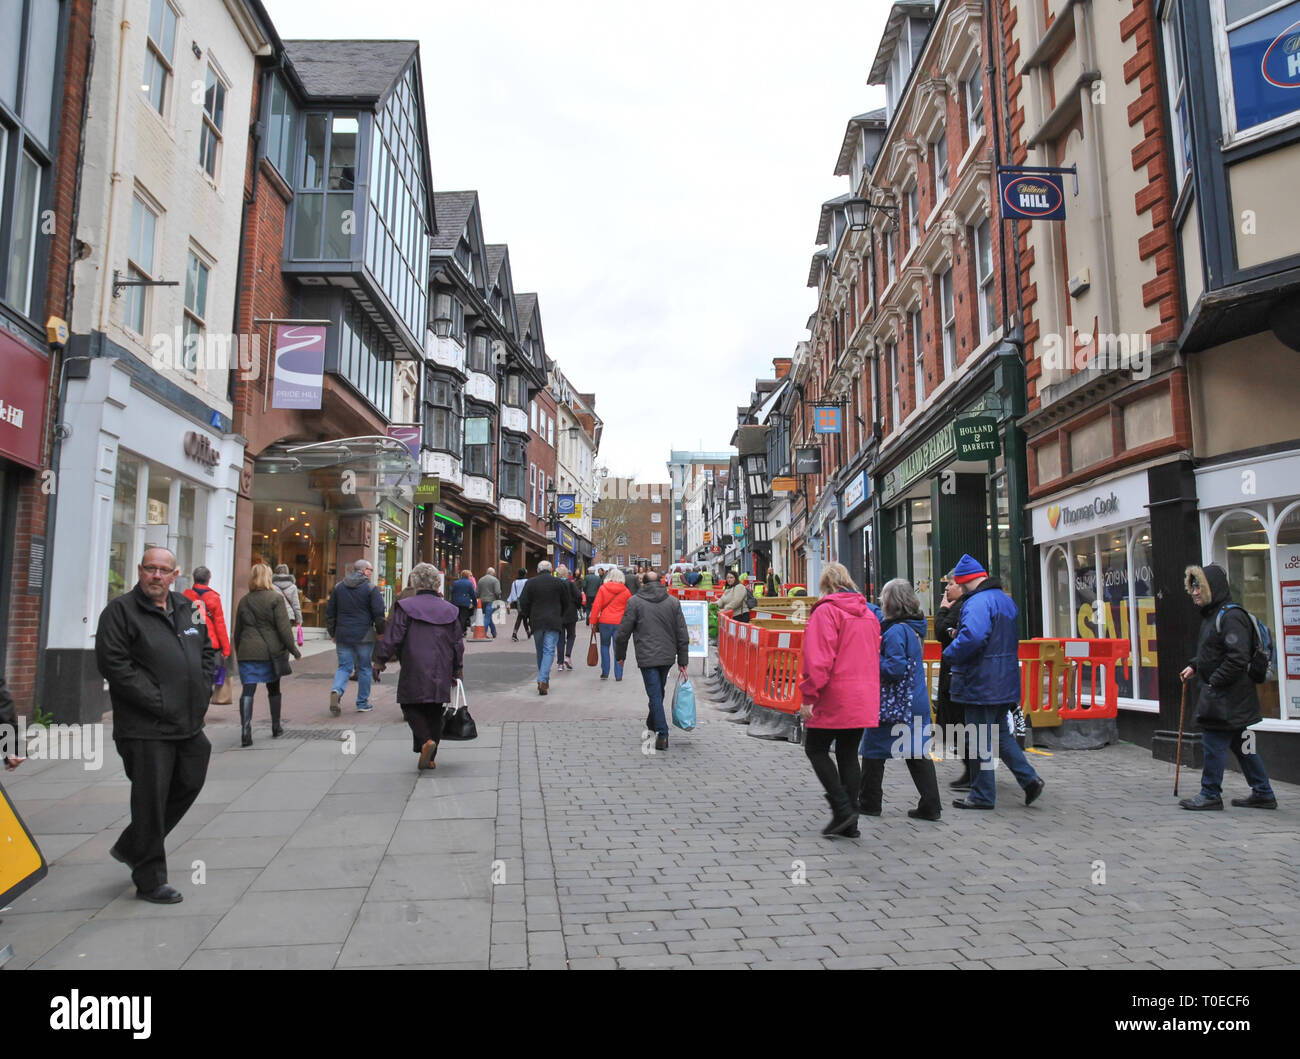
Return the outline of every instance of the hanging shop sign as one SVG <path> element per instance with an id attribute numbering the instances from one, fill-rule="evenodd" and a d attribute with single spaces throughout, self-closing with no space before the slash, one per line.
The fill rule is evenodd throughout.
<path id="1" fill-rule="evenodd" d="M 440 475 L 422 475 L 413 495 L 413 502 L 417 504 L 437 504 L 440 500 Z"/>
<path id="2" fill-rule="evenodd" d="M 796 474 L 820 474 L 822 470 L 822 451 L 820 446 L 799 447 L 794 450 L 794 469 Z"/>
<path id="3" fill-rule="evenodd" d="M 576 506 L 576 494 L 568 493 L 557 494 L 557 513 L 562 516 L 570 516 L 575 514 Z"/>
<path id="4" fill-rule="evenodd" d="M 40 468 L 45 424 L 44 412 L 49 382 L 49 361 L 47 357 L 22 343 L 0 328 L 0 454 L 32 468 Z"/>
<path id="5" fill-rule="evenodd" d="M 565 551 L 570 552 L 576 552 L 576 540 L 573 531 L 562 525 L 556 527 L 555 538 L 556 543 Z"/>
<path id="6" fill-rule="evenodd" d="M 276 329 L 275 374 L 271 405 L 275 409 L 320 410 L 322 402 L 326 327 L 317 325 L 279 325 Z"/>
<path id="7" fill-rule="evenodd" d="M 771 487 L 772 493 L 792 493 L 797 491 L 797 479 L 793 476 L 779 476 L 772 479 Z"/>
<path id="8" fill-rule="evenodd" d="M 847 514 L 860 505 L 869 494 L 869 476 L 864 469 L 845 489 L 843 495 L 844 512 Z"/>
<path id="9" fill-rule="evenodd" d="M 955 422 L 951 420 L 928 438 L 885 475 L 880 496 L 880 503 L 887 503 L 918 479 L 929 473 L 955 455 L 956 447 Z M 990 390 L 965 409 L 967 415 L 974 415 L 998 406 L 998 396 Z"/>
<path id="10" fill-rule="evenodd" d="M 1002 219 L 1045 220 L 1065 220 L 1064 178 L 1058 173 L 1012 172 L 998 173 L 999 192 Z"/>
<path id="11" fill-rule="evenodd" d="M 814 434 L 839 434 L 842 430 L 842 409 L 838 406 L 819 406 L 815 405 L 813 411 Z"/>
<path id="12" fill-rule="evenodd" d="M 412 458 L 419 460 L 421 444 L 421 426 L 417 424 L 406 424 L 402 425 L 390 425 L 387 429 L 387 436 L 403 444 Z"/>
<path id="13" fill-rule="evenodd" d="M 995 458 L 1000 452 L 997 421 L 994 416 L 975 416 L 958 419 L 955 424 L 954 437 L 956 458 L 960 460 L 978 460 Z"/>

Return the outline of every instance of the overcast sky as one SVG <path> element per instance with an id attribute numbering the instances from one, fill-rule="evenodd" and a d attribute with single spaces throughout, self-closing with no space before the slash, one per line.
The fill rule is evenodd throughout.
<path id="1" fill-rule="evenodd" d="M 371 0 L 265 0 L 282 38 L 419 38 L 436 191 L 478 189 L 488 243 L 508 243 L 516 290 L 538 294 L 547 351 L 578 390 L 595 393 L 605 432 L 599 457 L 616 474 L 664 482 L 669 449 L 727 449 L 735 426 L 735 407 L 747 401 L 756 377 L 771 377 L 771 358 L 791 355 L 815 306 L 815 292 L 805 287 L 822 201 L 848 190 L 848 180 L 832 174 L 849 117 L 883 104 L 883 90 L 864 84 L 890 6 L 882 0 L 630 3 L 496 0 L 482 5 Z"/>

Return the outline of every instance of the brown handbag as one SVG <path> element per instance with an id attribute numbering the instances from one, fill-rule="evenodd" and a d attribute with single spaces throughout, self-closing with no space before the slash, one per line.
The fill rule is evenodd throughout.
<path id="1" fill-rule="evenodd" d="M 597 642 L 597 630 L 593 628 L 587 656 L 587 666 L 592 667 L 599 665 L 599 650 Z"/>

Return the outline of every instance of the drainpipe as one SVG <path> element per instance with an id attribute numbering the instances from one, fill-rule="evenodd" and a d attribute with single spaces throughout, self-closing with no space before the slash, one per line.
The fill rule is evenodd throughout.
<path id="1" fill-rule="evenodd" d="M 1103 193 L 1106 186 L 1105 153 L 1099 118 L 1091 97 L 1091 86 L 1085 85 L 1078 88 L 1083 97 L 1081 104 L 1086 136 L 1093 146 L 1089 153 L 1093 172 L 1093 188 L 1091 193 L 1092 223 L 1096 268 L 1099 274 L 1102 309 L 1099 332 L 1114 335 L 1118 326 L 1117 301 L 1114 271 L 1111 266 L 1113 259 L 1113 241 L 1108 197 Z M 1084 71 L 1097 69 L 1093 43 L 1082 4 L 1076 4 L 1074 8 L 1075 32 L 1081 66 Z"/>
<path id="2" fill-rule="evenodd" d="M 128 37 L 131 27 L 130 22 L 124 19 L 119 26 L 120 37 L 117 71 L 117 104 L 114 116 L 113 149 L 102 268 L 103 272 L 99 329 L 105 335 L 108 329 L 113 298 L 113 237 L 117 192 L 122 176 L 119 166 L 122 148 L 122 113 L 128 104 L 125 95 L 127 78 L 123 76 Z"/>

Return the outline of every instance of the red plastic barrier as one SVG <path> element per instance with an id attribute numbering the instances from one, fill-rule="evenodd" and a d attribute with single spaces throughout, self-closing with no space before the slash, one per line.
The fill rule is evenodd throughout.
<path id="1" fill-rule="evenodd" d="M 1065 695 L 1060 707 L 1060 717 L 1067 719 L 1113 719 L 1118 717 L 1118 685 L 1119 667 L 1122 663 L 1127 674 L 1130 665 L 1131 645 L 1128 639 L 1038 638 L 1052 641 L 1062 646 L 1067 664 Z"/>

